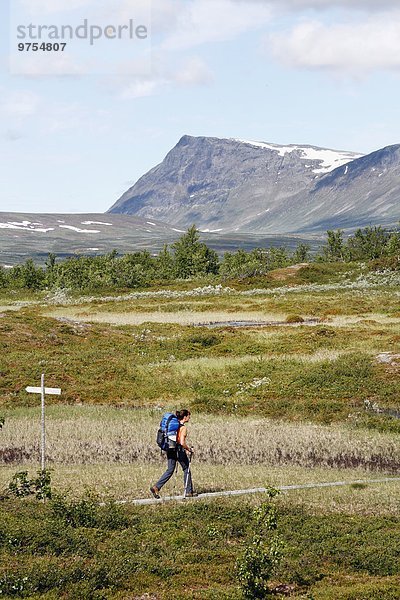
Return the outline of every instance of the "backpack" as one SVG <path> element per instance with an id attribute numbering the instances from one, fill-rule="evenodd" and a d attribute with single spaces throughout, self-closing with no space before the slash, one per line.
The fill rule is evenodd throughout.
<path id="1" fill-rule="evenodd" d="M 156 441 L 158 446 L 160 447 L 162 451 L 166 451 L 171 448 L 176 448 L 176 438 L 180 425 L 178 418 L 175 414 L 171 413 L 165 413 L 162 418 L 160 424 L 157 434 Z"/>

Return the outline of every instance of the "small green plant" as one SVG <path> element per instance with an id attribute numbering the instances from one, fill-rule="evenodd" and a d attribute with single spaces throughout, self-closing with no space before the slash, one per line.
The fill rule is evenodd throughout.
<path id="1" fill-rule="evenodd" d="M 54 496 L 51 508 L 54 516 L 61 518 L 65 523 L 67 525 L 74 527 L 94 527 L 96 523 L 98 499 L 89 494 L 85 498 L 75 501 L 69 501 L 61 495 Z"/>
<path id="2" fill-rule="evenodd" d="M 271 592 L 268 586 L 268 581 L 283 557 L 283 542 L 276 533 L 277 527 L 277 515 L 276 508 L 271 501 L 280 491 L 272 488 L 267 491 L 269 500 L 253 511 L 254 532 L 251 541 L 246 547 L 241 557 L 237 560 L 236 567 L 237 576 L 244 598 L 249 599 L 263 599 L 269 596 Z"/>
<path id="3" fill-rule="evenodd" d="M 34 491 L 36 498 L 40 500 L 51 499 L 52 495 L 51 486 L 51 475 L 49 470 L 40 470 L 38 474 L 37 478 L 33 480 Z"/>
<path id="4" fill-rule="evenodd" d="M 50 499 L 52 494 L 51 491 L 51 478 L 50 471 L 46 470 L 39 470 L 36 478 L 32 479 L 29 479 L 27 471 L 18 472 L 13 477 L 8 487 L 8 491 L 14 496 L 19 498 L 26 497 L 33 495 L 39 500 Z"/>
<path id="5" fill-rule="evenodd" d="M 32 494 L 31 482 L 28 477 L 28 471 L 17 472 L 13 477 L 8 487 L 9 492 L 16 497 L 26 497 Z"/>

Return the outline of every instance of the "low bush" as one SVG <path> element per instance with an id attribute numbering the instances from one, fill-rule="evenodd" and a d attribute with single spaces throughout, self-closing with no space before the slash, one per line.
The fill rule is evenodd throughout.
<path id="1" fill-rule="evenodd" d="M 72 502 L 64 498 L 44 504 L 33 500 L 8 500 L 0 503 L 0 592 L 3 597 L 18 598 L 89 598 L 94 600 L 139 597 L 146 593 L 160 599 L 175 598 L 240 598 L 232 564 L 243 559 L 243 547 L 251 547 L 253 539 L 268 523 L 268 515 L 260 500 L 224 499 L 154 507 L 113 507 L 97 506 L 87 499 Z M 400 519 L 396 517 L 312 514 L 291 506 L 281 506 L 278 498 L 279 533 L 286 546 L 283 560 L 270 583 L 269 590 L 279 585 L 290 587 L 301 597 L 308 594 L 316 599 L 353 598 L 373 598 L 373 590 L 377 593 L 376 598 L 394 599 L 390 577 L 396 578 L 399 567 Z M 360 591 L 360 595 L 345 596 L 343 577 Z M 253 514 L 259 515 L 259 529 L 254 529 Z M 262 568 L 272 566 L 267 551 L 267 563 L 260 562 Z M 118 517 L 110 520 L 109 511 L 115 515 L 116 509 Z M 334 589 L 340 590 L 335 598 Z"/>
<path id="2" fill-rule="evenodd" d="M 100 505 L 98 497 L 93 494 L 89 494 L 79 500 L 68 500 L 64 497 L 60 495 L 55 496 L 51 504 L 51 510 L 53 515 L 64 522 L 65 524 L 74 528 L 84 527 L 89 528 L 96 528 L 108 530 L 117 530 L 126 529 L 130 523 L 123 511 L 121 507 L 112 502 Z"/>

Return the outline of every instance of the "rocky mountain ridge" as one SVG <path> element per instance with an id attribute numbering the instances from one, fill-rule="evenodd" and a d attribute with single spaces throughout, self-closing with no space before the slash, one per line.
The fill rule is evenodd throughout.
<path id="1" fill-rule="evenodd" d="M 110 208 L 109 213 L 134 215 L 143 218 L 152 218 L 184 229 L 194 223 L 202 230 L 217 232 L 286 233 L 321 232 L 334 227 L 352 228 L 372 224 L 392 225 L 400 218 L 400 145 L 391 146 L 366 155 L 305 145 L 281 145 L 237 139 L 224 139 L 209 137 L 193 137 L 185 135 L 167 155 L 163 162 L 149 171 Z"/>

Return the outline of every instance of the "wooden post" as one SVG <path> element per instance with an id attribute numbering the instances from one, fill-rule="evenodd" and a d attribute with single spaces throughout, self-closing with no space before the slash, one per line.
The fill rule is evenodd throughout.
<path id="1" fill-rule="evenodd" d="M 45 457 L 46 436 L 45 423 L 45 391 L 44 374 L 42 374 L 41 379 L 41 469 L 44 473 L 46 464 Z"/>
<path id="2" fill-rule="evenodd" d="M 43 473 L 45 471 L 46 463 L 46 440 L 45 417 L 45 394 L 60 395 L 62 390 L 58 388 L 46 388 L 44 380 L 45 375 L 43 373 L 41 376 L 41 387 L 33 387 L 29 386 L 25 388 L 28 393 L 32 393 L 41 394 L 41 469 Z"/>

